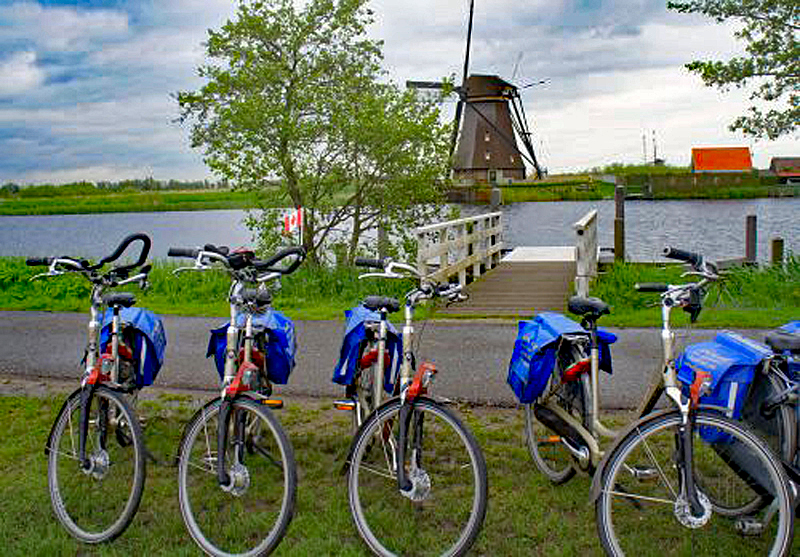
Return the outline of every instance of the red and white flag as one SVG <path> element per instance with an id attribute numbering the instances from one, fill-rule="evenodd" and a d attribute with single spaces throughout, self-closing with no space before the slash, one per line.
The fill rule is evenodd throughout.
<path id="1" fill-rule="evenodd" d="M 298 207 L 297 209 L 288 213 L 284 214 L 284 233 L 288 234 L 292 232 L 297 229 L 302 229 L 302 214 L 303 212 L 302 207 Z"/>

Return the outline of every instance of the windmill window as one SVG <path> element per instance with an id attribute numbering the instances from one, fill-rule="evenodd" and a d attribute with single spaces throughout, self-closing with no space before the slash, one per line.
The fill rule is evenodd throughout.
<path id="1" fill-rule="evenodd" d="M 491 153 L 490 151 L 486 151 L 485 154 L 485 160 L 488 161 L 491 159 Z"/>
<path id="2" fill-rule="evenodd" d="M 490 142 L 490 133 L 491 132 L 487 131 L 485 133 L 485 142 Z"/>

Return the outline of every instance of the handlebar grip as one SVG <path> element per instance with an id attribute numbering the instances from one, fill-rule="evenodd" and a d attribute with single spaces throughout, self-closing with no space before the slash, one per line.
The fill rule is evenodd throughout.
<path id="1" fill-rule="evenodd" d="M 638 283 L 634 285 L 635 290 L 639 292 L 652 292 L 661 293 L 666 292 L 669 288 L 667 284 L 661 283 Z"/>
<path id="2" fill-rule="evenodd" d="M 26 265 L 31 266 L 49 266 L 55 258 L 52 257 L 37 257 L 31 258 L 26 259 Z"/>
<path id="3" fill-rule="evenodd" d="M 290 274 L 295 271 L 304 260 L 306 256 L 306 249 L 300 246 L 292 246 L 283 249 L 269 259 L 262 261 L 253 262 L 253 266 L 260 271 L 271 270 L 286 275 Z M 271 267 L 283 259 L 293 255 L 299 256 L 285 269 Z"/>
<path id="4" fill-rule="evenodd" d="M 354 262 L 356 266 L 367 267 L 374 268 L 382 270 L 385 268 L 385 261 L 382 259 L 377 259 L 365 258 L 357 257 Z"/>
<path id="5" fill-rule="evenodd" d="M 700 265 L 704 258 L 699 254 L 671 247 L 665 247 L 663 251 L 664 257 L 683 261 L 689 263 L 694 266 Z"/>
<path id="6" fill-rule="evenodd" d="M 170 247 L 168 251 L 168 257 L 183 257 L 195 259 L 199 254 L 199 250 L 190 248 L 184 248 Z"/>

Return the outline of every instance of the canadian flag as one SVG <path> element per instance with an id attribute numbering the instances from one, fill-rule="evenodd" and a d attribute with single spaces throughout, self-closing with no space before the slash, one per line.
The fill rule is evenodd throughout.
<path id="1" fill-rule="evenodd" d="M 298 207 L 297 209 L 286 214 L 284 214 L 284 233 L 288 234 L 292 232 L 296 229 L 302 229 L 302 207 Z"/>

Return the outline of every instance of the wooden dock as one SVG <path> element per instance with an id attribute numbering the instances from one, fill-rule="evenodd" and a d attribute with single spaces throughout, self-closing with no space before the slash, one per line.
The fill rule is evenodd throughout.
<path id="1" fill-rule="evenodd" d="M 469 300 L 440 310 L 441 314 L 460 315 L 480 314 L 485 316 L 512 317 L 516 316 L 525 318 L 542 311 L 565 311 L 566 301 L 574 292 L 573 284 L 576 276 L 576 248 L 571 246 L 562 247 L 518 247 L 502 258 L 500 264 L 489 273 L 466 286 L 465 290 L 470 296 Z"/>

